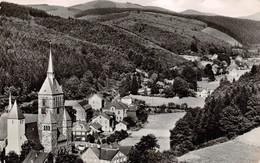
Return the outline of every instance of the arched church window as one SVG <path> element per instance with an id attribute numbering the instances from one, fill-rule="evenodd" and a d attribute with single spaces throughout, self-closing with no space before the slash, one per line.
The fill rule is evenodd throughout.
<path id="1" fill-rule="evenodd" d="M 41 114 L 46 114 L 46 108 L 41 108 Z"/>

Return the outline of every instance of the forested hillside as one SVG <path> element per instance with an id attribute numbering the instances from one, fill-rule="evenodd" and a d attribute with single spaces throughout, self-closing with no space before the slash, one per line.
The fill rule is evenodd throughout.
<path id="1" fill-rule="evenodd" d="M 78 18 L 81 17 L 88 15 L 103 15 L 115 13 L 129 12 L 134 11 L 141 13 L 139 12 L 149 12 L 180 17 L 197 20 L 201 21 L 205 23 L 210 27 L 215 28 L 229 35 L 237 40 L 244 45 L 249 46 L 252 44 L 259 44 L 260 42 L 260 22 L 258 21 L 254 21 L 250 20 L 233 18 L 229 17 L 220 16 L 216 16 L 194 15 L 189 15 L 171 12 L 147 9 L 139 9 L 133 8 L 119 9 L 108 8 L 104 9 L 92 9 L 80 12 L 74 16 Z"/>
<path id="2" fill-rule="evenodd" d="M 260 126 L 260 105 L 259 101 L 260 93 L 260 67 L 253 66 L 251 72 L 244 75 L 236 82 L 230 83 L 227 81 L 223 81 L 218 89 L 215 90 L 213 94 L 206 99 L 206 103 L 204 109 L 198 109 L 198 108 L 188 111 L 184 118 L 178 121 L 175 128 L 171 132 L 171 146 L 176 155 L 181 155 L 202 146 L 211 145 L 219 141 L 230 139 L 249 131 L 254 128 Z"/>
<path id="3" fill-rule="evenodd" d="M 0 90 L 1 94 L 7 93 L 10 87 L 14 90 L 15 94 L 27 94 L 33 91 L 38 91 L 46 75 L 47 63 L 49 52 L 49 40 L 53 42 L 52 49 L 54 57 L 56 76 L 65 90 L 66 98 L 81 98 L 92 92 L 117 87 L 119 81 L 123 78 L 126 73 L 133 72 L 136 67 L 152 73 L 161 73 L 162 79 L 166 71 L 175 66 L 181 67 L 187 65 L 193 65 L 184 59 L 162 47 L 158 46 L 143 38 L 115 28 L 99 23 L 73 19 L 67 19 L 51 16 L 42 11 L 13 4 L 2 2 L 0 16 L 0 41 L 2 46 L 0 48 Z"/>

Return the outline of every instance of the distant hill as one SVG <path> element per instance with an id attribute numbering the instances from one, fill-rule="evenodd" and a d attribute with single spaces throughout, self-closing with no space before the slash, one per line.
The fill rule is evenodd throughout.
<path id="1" fill-rule="evenodd" d="M 46 12 L 51 15 L 63 17 L 63 18 L 74 17 L 74 15 L 82 11 L 80 10 L 78 10 L 74 8 L 59 6 L 43 4 L 38 4 L 36 5 L 28 5 L 26 6 L 31 7 L 37 9 L 42 10 Z"/>
<path id="2" fill-rule="evenodd" d="M 188 9 L 190 10 L 186 10 L 182 12 L 180 12 L 181 14 L 190 15 L 202 15 L 209 16 L 213 16 L 216 14 L 201 12 L 196 10 Z"/>
<path id="3" fill-rule="evenodd" d="M 243 17 L 241 17 L 241 18 L 253 20 L 258 21 L 260 21 L 260 12 L 256 13 L 255 14 Z"/>

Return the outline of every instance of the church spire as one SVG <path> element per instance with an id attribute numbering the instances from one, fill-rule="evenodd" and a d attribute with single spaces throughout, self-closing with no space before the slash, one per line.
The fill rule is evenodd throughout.
<path id="1" fill-rule="evenodd" d="M 12 108 L 12 104 L 11 95 L 11 91 L 9 94 L 9 103 L 7 112 L 10 112 Z"/>
<path id="2" fill-rule="evenodd" d="M 50 51 L 49 58 L 48 69 L 47 74 L 52 74 L 53 75 L 54 74 L 54 70 L 52 57 L 51 46 L 51 40 L 50 42 Z"/>
<path id="3" fill-rule="evenodd" d="M 17 104 L 17 101 L 15 100 L 14 104 L 9 114 L 8 119 L 19 119 L 17 120 L 24 119 L 25 118 L 23 114 Z"/>

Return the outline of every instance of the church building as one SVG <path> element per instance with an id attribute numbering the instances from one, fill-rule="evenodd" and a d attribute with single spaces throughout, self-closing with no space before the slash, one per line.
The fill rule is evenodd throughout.
<path id="1" fill-rule="evenodd" d="M 39 136 L 41 143 L 44 148 L 44 152 L 48 153 L 50 152 L 54 153 L 63 152 L 71 152 L 71 143 L 72 135 L 71 137 L 72 127 L 72 121 L 68 113 L 65 108 L 64 103 L 64 94 L 62 88 L 57 81 L 55 77 L 51 49 L 50 52 L 49 61 L 48 65 L 47 76 L 38 94 L 38 130 Z"/>

